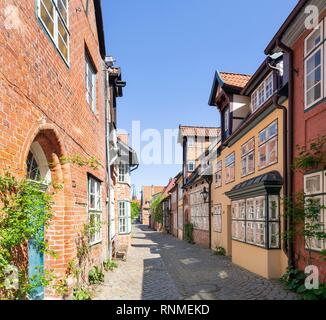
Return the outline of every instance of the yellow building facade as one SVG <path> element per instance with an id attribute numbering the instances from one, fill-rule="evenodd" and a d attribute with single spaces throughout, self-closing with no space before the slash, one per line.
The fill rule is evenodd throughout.
<path id="1" fill-rule="evenodd" d="M 286 117 L 287 97 L 279 93 L 279 78 L 265 69 L 251 78 L 244 75 L 217 73 L 213 88 L 210 105 L 217 107 L 221 114 L 222 138 L 215 160 L 212 164 L 214 174 L 211 190 L 211 222 L 212 226 L 211 239 L 211 248 L 215 250 L 221 247 L 225 249 L 228 256 L 232 256 L 232 262 L 250 271 L 269 279 L 281 277 L 285 273 L 287 266 L 287 258 L 283 246 L 284 215 L 283 211 L 284 189 L 284 157 L 283 153 L 284 139 L 284 117 Z M 260 102 L 255 101 L 256 94 L 260 98 Z M 262 98 L 260 90 L 264 92 L 265 99 Z"/>

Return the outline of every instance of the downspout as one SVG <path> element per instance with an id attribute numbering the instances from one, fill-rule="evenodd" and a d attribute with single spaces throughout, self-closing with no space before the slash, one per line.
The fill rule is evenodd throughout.
<path id="1" fill-rule="evenodd" d="M 209 209 L 208 207 L 209 213 L 209 249 L 213 249 L 211 248 L 212 242 L 212 219 L 211 221 L 212 215 L 212 184 L 213 180 L 212 177 L 207 179 L 206 180 L 207 184 L 208 182 L 209 188 L 209 204 L 208 202 Z"/>
<path id="2" fill-rule="evenodd" d="M 283 105 L 279 105 L 278 101 L 280 97 L 278 93 L 276 94 L 275 94 L 273 99 L 274 101 L 274 105 L 275 105 L 277 109 L 279 109 L 283 111 L 283 158 L 284 178 L 284 182 L 283 195 L 284 199 L 288 199 L 288 157 L 287 153 L 288 153 L 287 149 L 288 139 L 288 112 L 287 108 Z M 284 237 L 283 242 L 283 250 L 286 254 L 290 253 L 288 251 L 289 245 L 288 247 L 288 242 Z M 287 233 L 288 229 L 288 217 L 286 214 L 284 217 L 284 230 L 285 234 Z M 287 210 L 287 201 L 284 201 L 283 207 L 285 213 Z"/>
<path id="3" fill-rule="evenodd" d="M 286 166 L 287 174 L 287 200 L 291 203 L 293 199 L 293 174 L 292 170 L 293 156 L 293 148 L 294 144 L 293 139 L 293 119 L 294 97 L 294 77 L 293 54 L 293 50 L 284 44 L 281 40 L 277 40 L 277 45 L 280 49 L 289 54 L 289 68 L 288 72 L 289 76 L 288 89 L 288 95 L 287 126 L 288 131 L 287 138 L 287 149 L 286 153 L 287 157 L 287 168 Z M 293 237 L 287 237 L 287 242 L 288 264 L 289 268 L 295 268 L 294 247 L 294 242 L 291 238 Z M 293 220 L 291 215 L 288 215 L 286 223 L 287 223 L 286 227 L 288 231 L 292 230 L 293 226 Z"/>
<path id="4" fill-rule="evenodd" d="M 111 235 L 111 225 L 110 227 L 111 221 L 111 183 L 110 156 L 110 125 L 109 127 L 110 122 L 109 101 L 109 96 L 108 98 L 109 90 L 109 71 L 107 66 L 105 66 L 105 119 L 106 141 L 106 166 L 107 188 L 107 207 L 109 231 L 108 240 L 108 250 L 109 258 L 113 257 L 112 256 Z"/>

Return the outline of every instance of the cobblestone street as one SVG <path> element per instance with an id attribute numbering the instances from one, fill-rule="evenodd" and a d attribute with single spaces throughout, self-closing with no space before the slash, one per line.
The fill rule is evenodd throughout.
<path id="1" fill-rule="evenodd" d="M 119 268 L 113 272 L 107 274 L 105 284 L 97 290 L 97 299 L 102 300 L 168 300 L 172 299 L 201 300 L 287 300 L 296 299 L 295 295 L 285 290 L 278 282 L 264 279 L 232 264 L 228 258 L 215 256 L 211 251 L 194 245 L 190 245 L 171 236 L 151 231 L 145 226 L 134 226 L 132 244 L 129 250 L 127 262 L 119 262 Z"/>

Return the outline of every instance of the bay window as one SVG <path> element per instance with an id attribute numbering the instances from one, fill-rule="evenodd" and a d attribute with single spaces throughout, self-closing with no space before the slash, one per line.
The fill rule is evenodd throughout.
<path id="1" fill-rule="evenodd" d="M 306 249 L 319 251 L 326 250 L 326 241 L 321 235 L 325 233 L 326 227 L 326 211 L 325 207 L 326 203 L 326 171 L 321 171 L 314 173 L 305 175 L 304 178 L 305 207 L 305 236 Z"/>
<path id="2" fill-rule="evenodd" d="M 66 63 L 69 63 L 69 40 L 70 36 L 69 31 L 68 6 L 68 0 L 37 0 L 38 10 L 38 17 L 44 28 L 50 37 Z"/>
<path id="3" fill-rule="evenodd" d="M 234 201 L 233 200 L 231 208 L 232 216 L 232 239 L 253 245 L 270 249 L 278 249 L 280 246 L 280 224 L 279 201 L 279 195 L 265 194 L 265 195 Z"/>
<path id="4" fill-rule="evenodd" d="M 235 153 L 233 153 L 227 157 L 225 162 L 226 170 L 226 183 L 230 183 L 234 181 L 235 179 Z"/>
<path id="5" fill-rule="evenodd" d="M 258 155 L 259 163 L 259 168 L 262 169 L 278 162 L 278 125 L 277 121 L 275 121 L 265 129 L 259 133 L 259 157 Z"/>
<path id="6" fill-rule="evenodd" d="M 241 157 L 242 173 L 242 177 L 244 177 L 250 174 L 254 173 L 255 169 L 255 159 L 254 161 L 255 155 L 255 139 L 253 138 L 250 140 L 241 147 Z"/>
<path id="7" fill-rule="evenodd" d="M 126 201 L 120 201 L 118 202 L 119 218 L 119 227 L 118 225 L 119 234 L 129 234 L 131 231 L 131 206 L 130 202 Z"/>
<path id="8" fill-rule="evenodd" d="M 317 28 L 313 30 L 309 36 L 305 40 L 304 58 L 305 70 L 305 79 L 304 83 L 305 87 L 305 109 L 309 108 L 318 102 L 325 97 L 326 91 L 324 87 L 325 67 L 325 37 L 324 22 L 321 22 Z M 326 18 L 325 20 L 325 26 L 326 24 Z"/>
<path id="9" fill-rule="evenodd" d="M 90 240 L 90 244 L 93 245 L 101 242 L 102 238 L 102 207 L 101 198 L 102 200 L 101 193 L 101 183 L 96 179 L 92 177 L 88 177 L 88 210 L 90 225 L 89 229 L 90 235 L 89 234 Z"/>

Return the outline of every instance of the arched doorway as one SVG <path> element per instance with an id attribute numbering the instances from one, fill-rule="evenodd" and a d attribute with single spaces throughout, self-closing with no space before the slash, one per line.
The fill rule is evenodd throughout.
<path id="1" fill-rule="evenodd" d="M 46 192 L 51 181 L 51 172 L 45 155 L 42 148 L 38 142 L 34 142 L 32 145 L 26 161 L 27 174 L 27 179 L 33 183 L 41 184 L 41 189 Z M 44 254 L 36 245 L 32 238 L 28 243 L 28 274 L 30 280 L 44 271 Z M 35 288 L 31 294 L 29 299 L 36 300 L 44 300 L 44 287 L 39 287 Z"/>

